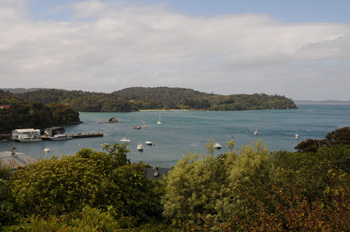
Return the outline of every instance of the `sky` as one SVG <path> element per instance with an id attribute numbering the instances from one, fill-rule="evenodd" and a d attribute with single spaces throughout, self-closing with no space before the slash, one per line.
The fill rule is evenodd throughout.
<path id="1" fill-rule="evenodd" d="M 350 100 L 350 25 L 350 0 L 168 0 L 0 0 L 0 88 L 51 88 L 71 90 L 78 90 L 108 93 L 130 87 L 157 87 L 162 86 L 188 88 L 203 92 L 227 95 L 260 93 L 282 95 L 295 100 Z"/>

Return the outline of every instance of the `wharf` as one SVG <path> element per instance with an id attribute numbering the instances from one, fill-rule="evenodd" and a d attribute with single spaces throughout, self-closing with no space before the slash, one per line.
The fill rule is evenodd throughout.
<path id="1" fill-rule="evenodd" d="M 69 135 L 74 138 L 83 138 L 98 137 L 102 137 L 104 136 L 102 132 L 98 132 L 100 133 L 85 133 L 73 134 Z"/>
<path id="2" fill-rule="evenodd" d="M 102 137 L 104 136 L 102 132 L 98 132 L 100 133 L 84 133 L 72 134 L 68 135 L 73 138 L 87 138 L 98 137 Z M 41 138 L 43 140 L 48 140 L 52 137 L 46 135 L 42 135 Z"/>

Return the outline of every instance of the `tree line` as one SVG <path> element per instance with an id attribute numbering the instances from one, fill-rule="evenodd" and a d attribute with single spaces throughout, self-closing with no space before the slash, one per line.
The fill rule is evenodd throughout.
<path id="1" fill-rule="evenodd" d="M 44 104 L 40 102 L 33 102 L 27 101 L 15 94 L 12 94 L 7 92 L 1 91 L 0 94 L 0 105 L 8 105 L 11 107 L 0 109 L 0 133 L 5 133 L 3 134 L 11 133 L 12 130 L 19 128 L 31 128 L 44 129 L 53 126 L 64 125 L 71 124 L 80 123 L 79 113 L 67 105 L 58 103 L 54 103 Z"/>
<path id="2" fill-rule="evenodd" d="M 342 128 L 327 134 L 335 143 L 320 147 L 314 152 L 299 151 L 295 152 L 282 151 L 270 152 L 259 140 L 236 150 L 234 140 L 227 142 L 228 152 L 214 157 L 214 142 L 210 140 L 206 143 L 207 150 L 206 154 L 188 153 L 174 166 L 168 174 L 153 182 L 145 176 L 144 169 L 149 166 L 143 162 L 133 163 L 127 158 L 128 151 L 125 144 L 104 145 L 104 152 L 85 148 L 73 155 L 40 160 L 13 173 L 4 167 L 0 168 L 0 228 L 4 231 L 350 231 L 350 162 L 349 128 Z"/>
<path id="3" fill-rule="evenodd" d="M 240 94 L 226 95 L 210 94 L 197 91 L 191 89 L 162 87 L 149 88 L 143 87 L 132 87 L 110 93 L 103 93 L 76 91 L 61 90 L 55 89 L 43 89 L 19 94 L 23 99 L 34 102 L 41 102 L 45 104 L 52 103 L 60 103 L 68 105 L 73 109 L 82 112 L 131 112 L 141 110 L 157 109 L 161 110 L 166 109 L 204 110 L 219 111 L 248 110 L 273 109 L 295 109 L 297 108 L 294 102 L 286 97 L 277 95 L 255 94 Z"/>

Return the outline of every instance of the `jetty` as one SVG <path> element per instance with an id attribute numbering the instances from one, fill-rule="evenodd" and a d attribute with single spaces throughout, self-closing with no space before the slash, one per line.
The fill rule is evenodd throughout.
<path id="1" fill-rule="evenodd" d="M 101 132 L 96 133 L 92 132 L 93 133 L 84 133 L 72 134 L 68 135 L 74 139 L 75 138 L 87 138 L 98 137 L 102 137 L 105 135 Z M 41 138 L 43 140 L 48 140 L 52 137 L 47 135 L 42 135 Z"/>
<path id="2" fill-rule="evenodd" d="M 74 138 L 83 138 L 98 137 L 102 137 L 104 136 L 102 132 L 98 132 L 100 133 L 85 133 L 71 134 L 70 136 Z"/>

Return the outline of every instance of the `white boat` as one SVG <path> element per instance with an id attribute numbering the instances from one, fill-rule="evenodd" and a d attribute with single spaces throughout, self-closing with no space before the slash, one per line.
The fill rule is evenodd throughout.
<path id="1" fill-rule="evenodd" d="M 160 119 L 160 113 L 159 115 L 159 119 L 157 123 L 159 125 L 163 124 L 162 123 Z"/>
<path id="2" fill-rule="evenodd" d="M 258 135 L 259 133 L 257 129 L 256 129 L 254 133 L 254 135 Z"/>
<path id="3" fill-rule="evenodd" d="M 221 147 L 221 143 L 220 145 L 218 142 L 214 144 L 214 147 L 217 149 L 221 149 L 222 145 Z"/>
<path id="4" fill-rule="evenodd" d="M 137 146 L 137 150 L 139 151 L 143 151 L 143 146 L 144 145 L 140 144 Z"/>
<path id="5" fill-rule="evenodd" d="M 150 141 L 146 141 L 145 144 L 147 145 L 151 145 L 154 144 Z"/>
<path id="6" fill-rule="evenodd" d="M 55 135 L 49 138 L 49 139 L 54 141 L 65 140 L 69 140 L 74 139 L 70 136 L 65 134 L 59 134 Z"/>
<path id="7" fill-rule="evenodd" d="M 299 135 L 298 132 L 295 136 L 296 139 L 299 139 Z"/>
<path id="8" fill-rule="evenodd" d="M 41 142 L 42 140 L 42 139 L 37 137 L 33 137 L 19 136 L 18 141 L 24 143 L 37 142 Z"/>
<path id="9" fill-rule="evenodd" d="M 119 140 L 122 142 L 124 142 L 129 143 L 130 141 L 131 140 L 125 137 Z"/>

